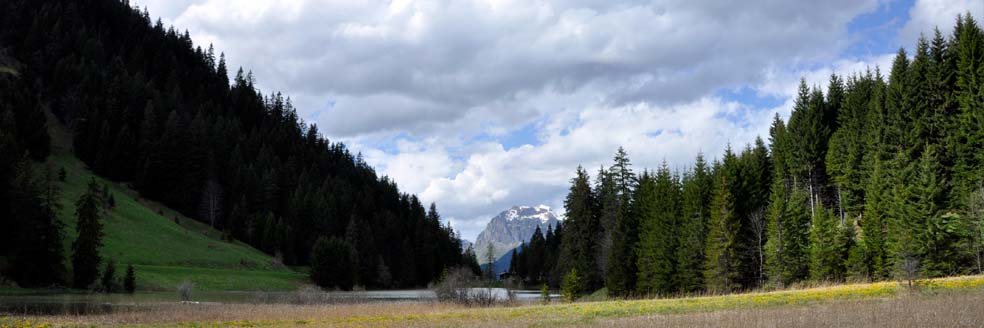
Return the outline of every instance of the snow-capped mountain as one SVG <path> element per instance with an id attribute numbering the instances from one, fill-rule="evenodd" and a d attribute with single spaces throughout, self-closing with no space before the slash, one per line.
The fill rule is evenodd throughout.
<path id="1" fill-rule="evenodd" d="M 515 206 L 494 217 L 476 239 L 474 249 L 478 258 L 479 263 L 487 263 L 487 250 L 490 243 L 494 248 L 494 259 L 498 259 L 523 243 L 528 241 L 538 225 L 545 235 L 548 227 L 556 226 L 558 219 L 548 206 L 539 205 L 537 206 Z"/>

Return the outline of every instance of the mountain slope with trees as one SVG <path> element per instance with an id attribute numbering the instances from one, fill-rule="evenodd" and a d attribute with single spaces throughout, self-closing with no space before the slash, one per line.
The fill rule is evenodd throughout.
<path id="1" fill-rule="evenodd" d="M 354 283 L 373 288 L 419 287 L 437 279 L 445 268 L 475 260 L 462 254 L 459 236 L 441 221 L 434 205 L 427 209 L 416 196 L 400 192 L 393 180 L 378 176 L 375 171 L 343 145 L 323 138 L 315 125 L 301 122 L 289 99 L 278 93 L 265 95 L 256 89 L 252 74 L 239 69 L 230 82 L 223 54 L 193 44 L 187 32 L 181 33 L 120 0 L 46 2 L 15 0 L 0 3 L 0 52 L 3 58 L 0 86 L 4 89 L 0 111 L 0 145 L 6 154 L 25 154 L 4 157 L 0 211 L 4 211 L 3 232 L 47 246 L 37 240 L 60 240 L 53 213 L 58 204 L 76 201 L 45 196 L 43 178 L 41 164 L 50 154 L 50 138 L 46 133 L 44 112 L 49 111 L 72 130 L 73 154 L 100 176 L 130 185 L 144 197 L 161 203 L 226 234 L 226 238 L 240 240 L 275 257 L 285 265 L 309 265 L 316 240 L 334 237 L 354 251 Z M 14 259 L 4 272 L 18 282 L 18 258 L 52 257 L 48 265 L 65 270 L 56 248 L 27 250 L 22 240 L 4 238 L 1 256 Z M 24 285 L 66 283 L 62 273 Z"/>

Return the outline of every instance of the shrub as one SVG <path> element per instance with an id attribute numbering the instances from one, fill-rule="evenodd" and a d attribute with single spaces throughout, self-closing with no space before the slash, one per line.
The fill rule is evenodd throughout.
<path id="1" fill-rule="evenodd" d="M 315 244 L 311 256 L 311 271 L 310 275 L 313 282 L 323 288 L 337 288 L 343 290 L 351 290 L 354 284 L 355 268 L 354 253 L 352 247 L 346 242 L 337 238 L 326 238 L 322 237 Z"/>
<path id="2" fill-rule="evenodd" d="M 193 285 L 191 282 L 186 280 L 179 285 L 177 289 L 178 297 L 183 301 L 190 301 L 192 295 Z"/>
<path id="3" fill-rule="evenodd" d="M 561 288 L 561 292 L 563 299 L 567 302 L 572 302 L 578 299 L 582 291 L 582 283 L 578 273 L 576 269 L 571 269 L 564 277 L 562 281 Z"/>
<path id="4" fill-rule="evenodd" d="M 545 305 L 550 303 L 550 296 L 549 289 L 547 285 L 548 284 L 542 284 L 540 292 L 541 302 L 541 303 Z"/>
<path id="5" fill-rule="evenodd" d="M 456 267 L 447 271 L 443 274 L 441 280 L 435 285 L 435 292 L 439 301 L 443 302 L 459 304 L 469 306 L 489 306 L 495 304 L 496 298 L 491 288 L 473 288 L 479 284 L 478 278 L 469 267 Z"/>

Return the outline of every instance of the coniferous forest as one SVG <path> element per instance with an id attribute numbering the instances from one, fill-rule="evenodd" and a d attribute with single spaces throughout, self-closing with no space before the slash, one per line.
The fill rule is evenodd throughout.
<path id="1" fill-rule="evenodd" d="M 241 68 L 231 72 L 222 53 L 193 44 L 188 33 L 169 28 L 123 0 L 53 1 L 13 0 L 0 2 L 0 190 L 0 256 L 10 259 L 2 273 L 22 286 L 69 285 L 62 227 L 54 214 L 59 205 L 56 168 L 42 164 L 52 150 L 45 113 L 49 112 L 71 131 L 75 155 L 100 176 L 131 185 L 143 197 L 155 200 L 224 232 L 229 239 L 239 240 L 276 257 L 287 265 L 308 265 L 325 259 L 311 259 L 317 241 L 326 240 L 351 254 L 343 258 L 353 270 L 339 286 L 359 285 L 374 288 L 401 288 L 425 285 L 437 279 L 445 268 L 470 264 L 476 260 L 462 249 L 458 234 L 442 222 L 434 204 L 427 209 L 416 196 L 401 192 L 392 180 L 380 176 L 357 155 L 349 152 L 343 144 L 326 140 L 315 125 L 302 122 L 288 98 L 278 93 L 264 94 L 255 88 L 253 75 Z M 87 243 L 99 247 L 98 228 Z"/>
<path id="2" fill-rule="evenodd" d="M 760 288 L 780 288 L 806 282 L 829 282 L 898 280 L 984 273 L 984 32 L 970 14 L 957 16 L 954 30 L 947 35 L 938 30 L 919 39 L 912 54 L 901 48 L 887 73 L 876 67 L 847 76 L 832 75 L 825 87 L 808 85 L 802 80 L 788 122 L 776 115 L 766 141 L 760 138 L 738 150 L 728 147 L 720 158 L 709 162 L 699 153 L 691 168 L 673 171 L 665 163 L 654 171 L 633 172 L 627 153 L 619 148 L 610 167 L 600 169 L 593 183 L 585 169 L 578 167 L 565 202 L 567 216 L 558 246 L 550 242 L 556 236 L 534 236 L 515 258 L 511 272 L 527 283 L 545 282 L 558 287 L 569 272 L 575 272 L 583 292 L 606 288 L 610 295 L 666 295 L 701 292 L 727 292 Z"/>

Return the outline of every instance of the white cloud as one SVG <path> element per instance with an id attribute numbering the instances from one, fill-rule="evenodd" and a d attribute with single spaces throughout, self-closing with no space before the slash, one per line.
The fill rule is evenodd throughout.
<path id="1" fill-rule="evenodd" d="M 593 175 L 600 165 L 608 164 L 617 146 L 625 146 L 637 169 L 656 167 L 664 159 L 677 170 L 689 165 L 699 150 L 710 159 L 719 156 L 729 141 L 736 149 L 766 133 L 773 114 L 787 115 L 801 75 L 811 84 L 826 86 L 830 73 L 847 74 L 880 64 L 885 72 L 892 55 L 842 59 L 841 52 L 852 42 L 846 27 L 857 15 L 877 9 L 879 0 L 706 2 L 682 0 L 661 1 L 527 0 L 338 1 L 144 0 L 153 14 L 190 31 L 197 44 L 212 42 L 226 54 L 230 67 L 243 66 L 255 72 L 261 88 L 290 94 L 302 116 L 318 125 L 331 138 L 345 141 L 383 174 L 390 176 L 406 191 L 419 194 L 424 202 L 437 201 L 442 214 L 468 238 L 473 238 L 493 214 L 512 205 L 542 203 L 562 211 L 562 200 L 576 165 L 581 164 Z M 759 108 L 722 99 L 715 94 L 722 89 L 743 87 L 785 101 L 775 108 Z M 913 27 L 933 23 L 947 3 L 920 2 L 910 12 Z M 499 140 L 532 123 L 536 131 L 529 145 L 507 148 Z"/>
<path id="2" fill-rule="evenodd" d="M 984 17 L 984 1 L 978 0 L 917 0 L 909 12 L 910 19 L 902 29 L 899 35 L 900 41 L 908 47 L 913 47 L 921 34 L 925 34 L 927 38 L 932 38 L 933 28 L 938 28 L 945 36 L 951 34 L 957 14 L 963 15 L 969 12 L 979 24 Z"/>

